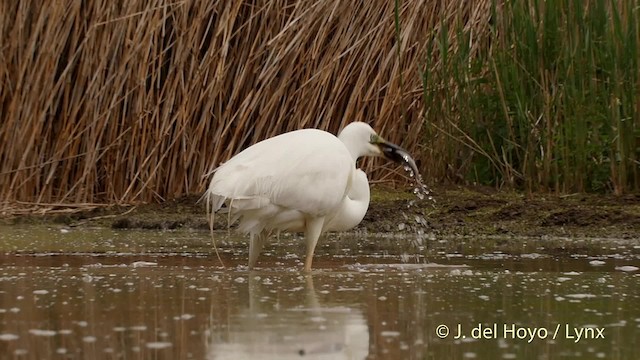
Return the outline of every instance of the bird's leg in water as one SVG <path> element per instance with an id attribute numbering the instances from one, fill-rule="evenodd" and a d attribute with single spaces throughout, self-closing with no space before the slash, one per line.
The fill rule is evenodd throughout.
<path id="1" fill-rule="evenodd" d="M 325 217 L 315 217 L 313 218 L 307 218 L 306 223 L 305 237 L 306 241 L 306 256 L 304 270 L 306 272 L 311 272 L 311 269 L 314 252 L 316 245 L 321 234 L 324 223 Z"/>
<path id="2" fill-rule="evenodd" d="M 251 233 L 250 237 L 249 254 L 249 268 L 252 269 L 254 268 L 258 257 L 264 245 L 265 240 L 267 236 L 266 230 L 257 234 Z"/>

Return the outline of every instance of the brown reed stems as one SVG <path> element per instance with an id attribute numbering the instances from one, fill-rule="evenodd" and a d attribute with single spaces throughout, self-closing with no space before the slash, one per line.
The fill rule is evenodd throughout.
<path id="1" fill-rule="evenodd" d="M 619 193 L 638 180 L 633 142 L 638 119 L 626 123 L 614 104 L 621 100 L 625 111 L 639 102 L 632 96 L 634 89 L 619 81 L 620 95 L 606 96 L 610 82 L 595 82 L 600 73 L 587 67 L 588 78 L 572 80 L 601 92 L 609 116 L 622 118 L 614 128 L 624 129 L 625 141 L 617 144 L 604 123 L 601 137 L 574 134 L 565 111 L 583 112 L 584 106 L 596 103 L 581 87 L 566 96 L 554 90 L 569 88 L 556 85 L 560 75 L 576 73 L 568 50 L 565 58 L 539 59 L 524 53 L 539 46 L 544 54 L 569 48 L 553 43 L 575 39 L 596 66 L 612 56 L 580 42 L 582 25 L 566 25 L 572 31 L 540 33 L 557 16 L 559 27 L 570 21 L 592 21 L 580 12 L 605 3 L 602 21 L 616 13 L 617 1 L 590 0 L 585 6 L 565 4 L 545 13 L 541 2 L 470 1 L 377 0 L 361 2 L 330 0 L 200 1 L 0 1 L 0 209 L 22 204 L 123 204 L 161 200 L 203 190 L 208 179 L 202 176 L 248 145 L 289 130 L 313 127 L 335 132 L 351 121 L 368 121 L 383 136 L 414 153 L 427 179 L 457 181 L 476 179 L 490 183 L 560 191 L 588 188 L 569 184 L 584 178 L 579 171 L 598 176 L 602 164 L 614 158 L 605 151 L 576 153 L 572 137 L 617 151 L 628 164 L 611 163 L 611 180 Z M 640 38 L 632 33 L 636 13 L 625 12 L 620 25 L 610 27 L 631 46 Z M 385 173 L 381 162 L 363 161 L 371 179 L 381 179 Z M 632 60 L 611 63 L 622 81 Z M 568 158 L 577 164 L 578 175 L 560 173 Z M 550 72 L 546 64 L 567 64 L 565 73 Z M 611 37 L 611 52 L 627 59 Z M 570 95 L 577 101 L 565 107 Z"/>
<path id="2" fill-rule="evenodd" d="M 203 190 L 207 180 L 201 176 L 249 144 L 297 128 L 314 127 L 335 132 L 350 121 L 368 121 L 386 137 L 418 153 L 422 126 L 422 90 L 416 67 L 423 53 L 424 36 L 430 34 L 442 17 L 464 14 L 475 16 L 476 9 L 458 0 L 445 5 L 411 1 L 401 4 L 401 45 L 395 42 L 393 1 L 350 2 L 321 0 L 233 2 L 223 1 L 95 1 L 85 2 L 0 2 L 0 28 L 2 35 L 0 70 L 0 197 L 3 203 L 125 203 L 160 200 Z"/>

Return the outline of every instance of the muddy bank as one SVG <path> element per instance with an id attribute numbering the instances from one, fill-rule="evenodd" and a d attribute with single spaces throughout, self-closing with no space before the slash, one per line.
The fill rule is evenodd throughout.
<path id="1" fill-rule="evenodd" d="M 408 191 L 400 191 L 374 185 L 369 211 L 355 232 L 415 234 L 417 230 L 435 236 L 468 236 L 482 237 L 498 235 L 502 237 L 564 237 L 637 239 L 640 244 L 640 194 L 622 196 L 577 194 L 560 196 L 545 194 L 526 195 L 513 192 L 502 192 L 484 188 L 445 188 L 435 189 L 435 203 L 427 200 L 418 200 Z M 143 204 L 127 207 L 101 207 L 89 210 L 59 214 L 16 216 L 6 216 L 1 220 L 6 223 L 50 222 L 73 227 L 84 226 L 100 226 L 127 229 L 135 228 L 150 229 L 176 229 L 181 228 L 208 229 L 204 205 L 197 203 L 199 194 L 168 201 L 161 204 Z M 226 215 L 217 215 L 215 223 L 215 229 L 227 229 Z"/>
<path id="2" fill-rule="evenodd" d="M 611 238 L 638 238 L 640 244 L 640 195 L 627 195 L 618 197 L 611 195 L 594 195 L 578 194 L 559 196 L 544 194 L 537 194 L 530 196 L 513 192 L 500 192 L 488 189 L 455 188 L 436 191 L 436 204 L 431 204 L 427 201 L 420 201 L 418 207 L 408 205 L 414 200 L 405 198 L 385 201 L 372 205 L 364 221 L 366 228 L 376 231 L 397 231 L 402 229 L 404 223 L 411 226 L 406 231 L 411 231 L 415 223 L 424 219 L 427 228 L 434 234 L 448 236 L 474 236 L 511 235 L 517 237 L 543 237 L 547 236 L 560 237 Z"/>

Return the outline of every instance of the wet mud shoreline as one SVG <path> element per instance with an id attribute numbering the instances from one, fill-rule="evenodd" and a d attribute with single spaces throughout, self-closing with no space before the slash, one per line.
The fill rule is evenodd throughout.
<path id="1" fill-rule="evenodd" d="M 581 194 L 564 195 L 536 194 L 529 196 L 520 193 L 499 191 L 485 188 L 444 188 L 435 190 L 435 202 L 417 199 L 409 190 L 396 190 L 374 185 L 372 189 L 372 200 L 367 214 L 361 223 L 353 231 L 359 233 L 387 233 L 397 235 L 427 234 L 431 237 L 476 237 L 505 239 L 523 237 L 543 238 L 548 237 L 612 239 L 625 239 L 640 244 L 640 193 L 622 196 Z M 204 204 L 198 203 L 199 195 L 192 195 L 158 204 L 143 204 L 125 207 L 121 206 L 102 207 L 74 212 L 37 215 L 6 216 L 1 219 L 4 224 L 25 223 L 49 223 L 73 227 L 91 226 L 125 229 L 208 229 Z M 215 217 L 215 229 L 227 230 L 227 218 L 222 214 Z"/>

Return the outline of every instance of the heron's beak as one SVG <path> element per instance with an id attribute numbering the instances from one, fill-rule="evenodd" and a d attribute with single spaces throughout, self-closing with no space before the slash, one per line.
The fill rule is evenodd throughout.
<path id="1" fill-rule="evenodd" d="M 417 166 L 414 160 L 411 156 L 406 150 L 399 146 L 389 142 L 378 136 L 373 136 L 370 143 L 377 145 L 381 152 L 384 157 L 390 160 L 400 164 L 404 166 L 408 166 L 416 175 L 420 174 L 418 170 Z"/>

